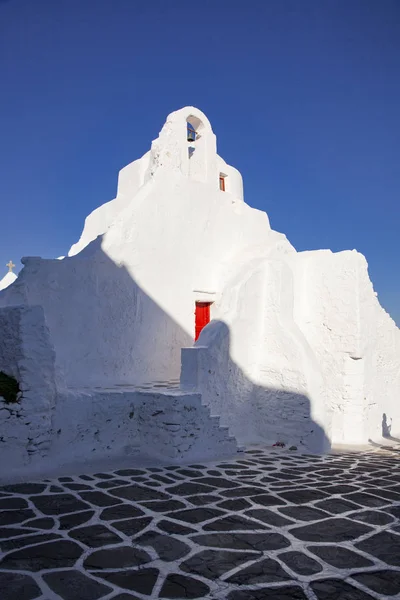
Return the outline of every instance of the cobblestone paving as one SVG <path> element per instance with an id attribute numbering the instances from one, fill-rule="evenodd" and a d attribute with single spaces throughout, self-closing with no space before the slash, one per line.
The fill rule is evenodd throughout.
<path id="1" fill-rule="evenodd" d="M 307 456 L 288 452 L 253 449 L 233 460 L 205 465 L 129 469 L 0 487 L 0 600 L 98 600 L 172 599 L 195 598 L 238 600 L 362 600 L 400 597 L 400 449 L 324 456 Z"/>

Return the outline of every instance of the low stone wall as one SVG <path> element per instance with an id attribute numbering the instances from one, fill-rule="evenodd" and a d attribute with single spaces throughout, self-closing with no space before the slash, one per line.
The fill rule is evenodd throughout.
<path id="1" fill-rule="evenodd" d="M 237 450 L 236 440 L 229 435 L 227 428 L 220 427 L 219 419 L 211 416 L 208 408 L 202 405 L 200 394 L 186 393 L 174 389 L 170 392 L 140 391 L 103 391 L 99 390 L 75 391 L 69 390 L 59 394 L 53 414 L 51 439 L 46 456 L 29 456 L 27 461 L 14 462 L 12 469 L 5 463 L 0 463 L 0 481 L 9 481 L 67 472 L 88 472 L 102 469 L 109 465 L 180 463 L 208 460 L 233 456 Z M 8 452 L 19 452 L 16 440 L 8 437 Z"/>
<path id="2" fill-rule="evenodd" d="M 8 403 L 0 397 L 0 473 L 7 473 L 23 467 L 47 455 L 52 441 L 52 420 L 56 399 L 55 368 L 55 358 L 42 308 L 38 306 L 11 306 L 0 309 L 0 370 L 17 380 L 21 391 L 16 402 Z"/>

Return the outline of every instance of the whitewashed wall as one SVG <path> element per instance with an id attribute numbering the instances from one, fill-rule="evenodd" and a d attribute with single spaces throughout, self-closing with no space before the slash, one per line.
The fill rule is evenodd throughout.
<path id="1" fill-rule="evenodd" d="M 56 403 L 56 389 L 62 387 L 62 380 L 56 376 L 55 365 L 55 353 L 50 341 L 48 328 L 45 323 L 42 306 L 15 306 L 0 309 L 0 370 L 18 381 L 21 392 L 19 401 L 15 403 L 7 403 L 0 396 L 0 472 L 4 473 L 28 464 L 47 455 L 52 441 L 52 418 Z"/>
<path id="2" fill-rule="evenodd" d="M 16 274 L 12 272 L 8 272 L 0 281 L 0 290 L 2 290 L 6 288 L 12 284 L 17 279 L 17 275 Z"/>

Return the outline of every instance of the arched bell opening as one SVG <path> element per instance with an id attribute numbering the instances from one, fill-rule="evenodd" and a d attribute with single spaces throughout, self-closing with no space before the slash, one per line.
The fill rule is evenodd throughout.
<path id="1" fill-rule="evenodd" d="M 190 142 L 195 142 L 196 140 L 196 132 L 193 126 L 188 121 L 187 126 L 187 141 Z"/>
<path id="2" fill-rule="evenodd" d="M 186 119 L 187 129 L 187 140 L 189 143 L 193 143 L 197 141 L 197 140 L 201 138 L 201 131 L 203 128 L 203 124 L 199 118 L 192 115 Z"/>

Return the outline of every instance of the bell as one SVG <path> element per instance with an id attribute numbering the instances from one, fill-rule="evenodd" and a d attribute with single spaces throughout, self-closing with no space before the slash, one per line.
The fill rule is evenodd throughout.
<path id="1" fill-rule="evenodd" d="M 187 137 L 187 141 L 190 142 L 194 142 L 196 139 L 196 135 L 195 131 L 192 130 L 188 130 Z"/>

